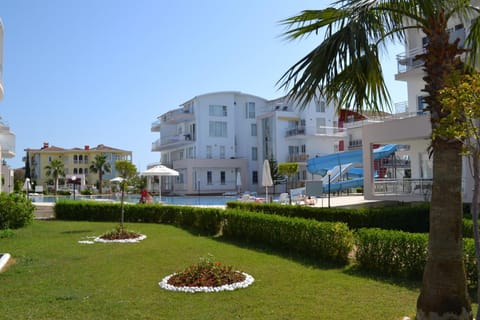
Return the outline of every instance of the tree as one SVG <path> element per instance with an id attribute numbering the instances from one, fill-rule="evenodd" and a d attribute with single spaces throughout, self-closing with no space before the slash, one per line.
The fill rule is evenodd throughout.
<path id="1" fill-rule="evenodd" d="M 442 119 L 441 124 L 434 130 L 433 135 L 439 135 L 460 141 L 463 146 L 463 154 L 468 157 L 470 171 L 474 181 L 471 209 L 477 266 L 477 276 L 480 280 L 480 248 L 479 219 L 480 175 L 480 86 L 480 74 L 468 75 L 459 78 L 454 75 L 452 77 L 452 83 L 440 91 L 441 102 L 443 107 L 441 110 L 449 115 Z M 477 286 L 477 302 L 480 301 L 480 286 Z M 480 303 L 477 310 L 477 320 L 480 315 Z"/>
<path id="2" fill-rule="evenodd" d="M 298 163 L 294 162 L 290 162 L 286 163 L 280 163 L 278 166 L 278 172 L 280 175 L 287 176 L 289 181 L 290 181 L 290 188 L 292 188 L 293 181 L 292 177 L 293 177 L 297 174 L 299 170 L 299 166 Z"/>
<path id="3" fill-rule="evenodd" d="M 423 32 L 427 39 L 423 54 L 419 54 L 416 59 L 423 60 L 425 91 L 428 95 L 424 100 L 431 115 L 431 125 L 434 130 L 447 114 L 440 109 L 439 90 L 445 87 L 447 77 L 454 71 L 464 69 L 459 56 L 465 53 L 467 65 L 474 66 L 480 54 L 480 22 L 478 18 L 478 9 L 465 0 L 346 0 L 335 2 L 331 7 L 321 10 L 308 10 L 282 21 L 288 27 L 284 37 L 294 40 L 325 30 L 323 41 L 303 58 L 286 71 L 278 83 L 294 99 L 302 102 L 304 108 L 312 98 L 322 95 L 329 101 L 337 100 L 339 107 L 358 111 L 369 110 L 380 111 L 383 105 L 390 106 L 390 97 L 384 81 L 380 61 L 381 54 L 386 53 L 388 44 L 397 41 L 405 42 L 405 32 L 410 29 L 416 29 Z M 430 228 L 427 259 L 420 293 L 417 303 L 417 319 L 472 319 L 471 305 L 468 297 L 463 257 L 461 179 L 461 143 L 436 134 L 431 141 L 433 161 L 433 182 L 430 215 Z M 466 40 L 468 51 L 461 47 L 458 40 L 449 42 L 448 22 L 454 19 L 473 22 Z"/>
<path id="4" fill-rule="evenodd" d="M 44 167 L 46 171 L 45 172 L 46 175 L 52 177 L 54 181 L 54 191 L 56 195 L 57 193 L 58 185 L 58 181 L 60 177 L 65 176 L 64 167 L 64 163 L 58 159 L 55 159 L 50 162 L 50 164 Z"/>
<path id="5" fill-rule="evenodd" d="M 284 178 L 282 174 L 281 176 L 278 171 L 278 165 L 277 161 L 272 158 L 274 157 L 272 157 L 267 161 L 269 161 L 270 169 L 271 176 L 274 183 L 273 186 L 273 191 L 274 195 L 276 193 L 275 186 L 280 183 L 278 182 L 285 179 Z"/>
<path id="6" fill-rule="evenodd" d="M 124 194 L 129 182 L 129 180 L 135 177 L 137 173 L 137 169 L 135 165 L 129 161 L 125 160 L 117 160 L 115 163 L 115 168 L 119 174 L 119 176 L 124 179 L 120 182 L 121 194 L 121 219 L 120 226 L 123 227 L 124 219 Z"/>
<path id="7" fill-rule="evenodd" d="M 90 166 L 90 170 L 95 173 L 98 173 L 98 181 L 99 193 L 102 194 L 103 182 L 103 177 L 104 173 L 107 173 L 111 171 L 111 167 L 110 163 L 107 162 L 107 158 L 106 155 L 101 154 L 97 154 L 94 158 Z"/>

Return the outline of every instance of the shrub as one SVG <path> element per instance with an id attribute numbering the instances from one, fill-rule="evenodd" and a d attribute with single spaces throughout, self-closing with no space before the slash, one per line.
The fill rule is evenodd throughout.
<path id="1" fill-rule="evenodd" d="M 323 208 L 304 206 L 295 206 L 275 204 L 261 204 L 234 202 L 228 202 L 226 207 L 230 209 L 237 208 L 245 210 L 292 217 L 298 217 L 320 221 L 341 222 L 347 223 L 351 229 L 370 228 L 377 228 L 410 232 L 418 232 L 423 233 L 429 230 L 429 204 L 399 204 L 390 206 L 358 208 L 343 208 L 339 207 L 331 208 Z"/>
<path id="2" fill-rule="evenodd" d="M 347 263 L 349 254 L 353 247 L 353 234 L 348 228 L 346 224 L 340 223 L 316 222 L 318 221 L 296 218 L 290 218 L 251 212 L 244 212 L 236 210 L 228 210 L 225 215 L 225 224 L 223 228 L 223 235 L 226 237 L 261 245 L 269 245 L 276 249 L 289 252 L 299 253 L 307 257 L 328 261 L 342 263 Z"/>
<path id="3" fill-rule="evenodd" d="M 0 193 L 0 229 L 15 229 L 23 227 L 29 224 L 33 221 L 34 215 L 35 207 L 29 199 L 22 195 L 11 193 L 13 194 Z"/>
<path id="4" fill-rule="evenodd" d="M 375 229 L 359 229 L 356 234 L 356 243 L 357 247 L 356 256 L 356 260 L 360 268 L 380 274 L 392 276 L 397 276 L 414 279 L 421 279 L 426 261 L 426 252 L 428 240 L 427 234 L 416 234 L 398 231 L 394 231 Z"/>

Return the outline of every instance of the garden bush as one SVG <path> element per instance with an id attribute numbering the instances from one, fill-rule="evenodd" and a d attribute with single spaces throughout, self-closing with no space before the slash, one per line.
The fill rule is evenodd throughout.
<path id="1" fill-rule="evenodd" d="M 317 221 L 298 218 L 291 218 L 237 210 L 228 210 L 225 214 L 225 224 L 222 230 L 225 237 L 260 245 L 269 245 L 276 249 L 289 252 L 299 253 L 304 256 L 321 260 L 346 264 L 348 261 L 348 256 L 353 247 L 353 234 L 344 223 L 319 222 Z"/>
<path id="2" fill-rule="evenodd" d="M 221 217 L 221 209 L 213 208 L 202 208 L 182 206 L 167 206 L 159 204 L 125 204 L 124 209 L 124 222 L 135 222 L 158 223 L 175 225 L 183 228 L 196 230 L 202 234 L 211 235 L 217 234 L 220 230 L 222 218 Z M 64 200 L 56 203 L 54 208 L 56 218 L 62 220 L 93 221 L 104 221 L 119 222 L 121 213 L 121 205 L 118 203 L 107 203 L 92 201 L 84 201 Z"/>
<path id="3" fill-rule="evenodd" d="M 416 234 L 399 231 L 395 231 L 376 229 L 359 229 L 356 233 L 356 262 L 361 269 L 385 275 L 415 279 L 421 279 L 426 261 L 426 254 L 428 239 L 428 234 Z"/>
<path id="4" fill-rule="evenodd" d="M 9 194 L 5 193 L 0 193 L 0 229 L 15 229 L 23 227 L 29 224 L 33 221 L 34 215 L 35 207 L 32 203 L 31 200 L 20 194 L 13 193 Z"/>
<path id="5" fill-rule="evenodd" d="M 428 232 L 429 228 L 429 205 L 424 203 L 418 204 L 411 204 L 399 203 L 396 205 L 377 207 L 353 208 L 343 208 L 339 207 L 331 208 L 324 208 L 292 205 L 246 203 L 236 202 L 227 202 L 227 209 L 238 208 L 244 210 L 273 214 L 291 217 L 297 217 L 309 219 L 314 219 L 318 221 L 342 222 L 347 223 L 351 229 L 370 228 L 377 228 L 391 230 L 397 230 L 409 232 L 417 232 L 421 233 Z"/>

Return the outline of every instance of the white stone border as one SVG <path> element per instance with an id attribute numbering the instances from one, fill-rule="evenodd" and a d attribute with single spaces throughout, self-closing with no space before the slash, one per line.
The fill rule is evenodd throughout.
<path id="1" fill-rule="evenodd" d="M 4 267 L 7 263 L 11 257 L 12 256 L 8 253 L 2 253 L 0 259 L 0 273 Z"/>
<path id="2" fill-rule="evenodd" d="M 227 291 L 231 291 L 242 288 L 245 288 L 249 286 L 254 282 L 254 278 L 250 275 L 243 272 L 237 271 L 245 276 L 245 280 L 243 281 L 216 287 L 191 287 L 185 286 L 179 287 L 168 284 L 169 279 L 177 273 L 175 273 L 167 276 L 163 278 L 161 282 L 158 283 L 160 287 L 166 290 L 180 292 L 196 293 L 199 292 L 214 292 Z"/>

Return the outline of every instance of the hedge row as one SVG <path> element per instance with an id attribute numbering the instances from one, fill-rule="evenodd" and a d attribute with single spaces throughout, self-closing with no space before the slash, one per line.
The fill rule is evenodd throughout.
<path id="1" fill-rule="evenodd" d="M 219 233 L 222 220 L 221 209 L 180 206 L 166 206 L 159 204 L 125 204 L 124 209 L 124 222 L 136 222 L 155 223 L 170 224 L 189 229 L 194 229 L 199 232 L 206 235 L 214 235 Z M 121 206 L 117 203 L 106 203 L 91 201 L 80 201 L 64 200 L 56 203 L 54 208 L 56 218 L 62 220 L 89 221 L 104 221 L 119 222 L 121 218 Z"/>
<path id="2" fill-rule="evenodd" d="M 344 223 L 320 222 L 311 220 L 296 218 L 291 218 L 237 210 L 228 210 L 225 215 L 225 224 L 223 228 L 223 236 L 228 238 L 239 239 L 251 243 L 267 244 L 273 247 L 286 251 L 298 253 L 312 258 L 346 264 L 348 261 L 348 255 L 352 251 L 354 242 L 353 234 Z"/>
<path id="3" fill-rule="evenodd" d="M 426 263 L 428 240 L 428 234 L 416 234 L 397 231 L 374 229 L 360 229 L 355 233 L 356 245 L 356 251 L 355 255 L 357 264 L 360 269 L 370 271 L 377 274 L 398 277 L 407 278 L 415 280 L 421 280 L 424 267 Z M 476 288 L 478 281 L 476 266 L 474 240 L 465 238 L 463 241 L 464 245 L 464 259 L 468 284 L 470 288 Z"/>
<path id="4" fill-rule="evenodd" d="M 150 205 L 125 205 L 125 222 L 144 222 L 170 224 L 187 229 L 193 229 L 207 235 L 215 235 L 221 233 L 227 238 L 258 244 L 267 244 L 273 248 L 289 252 L 297 252 L 309 257 L 321 259 L 333 262 L 348 263 L 348 256 L 354 245 L 353 234 L 344 223 L 322 223 L 312 220 L 296 218 L 296 219 L 250 212 L 181 206 L 167 206 L 156 204 Z M 115 203 L 103 203 L 83 201 L 67 201 L 58 202 L 55 206 L 56 218 L 63 220 L 120 221 L 120 205 Z"/>
<path id="5" fill-rule="evenodd" d="M 402 204 L 380 207 L 350 208 L 324 208 L 304 206 L 297 206 L 274 204 L 262 204 L 235 202 L 227 202 L 227 209 L 238 208 L 244 210 L 280 215 L 290 217 L 297 217 L 310 219 L 314 219 L 318 221 L 343 222 L 348 224 L 351 229 L 370 228 L 377 228 L 389 230 L 398 230 L 407 232 L 422 233 L 428 232 L 429 228 L 429 205 L 424 203 L 418 204 Z"/>

